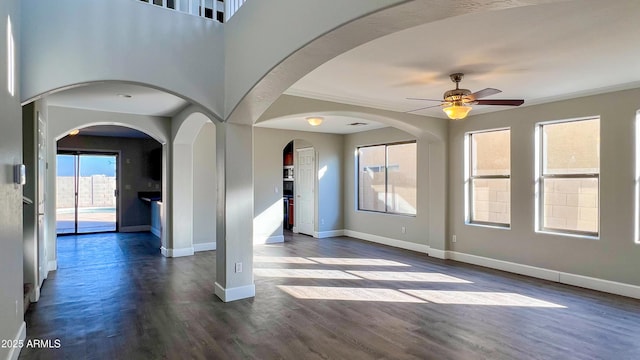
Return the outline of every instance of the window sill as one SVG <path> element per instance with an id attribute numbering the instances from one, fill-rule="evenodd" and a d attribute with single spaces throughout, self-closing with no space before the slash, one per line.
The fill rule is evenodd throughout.
<path id="1" fill-rule="evenodd" d="M 600 240 L 599 235 L 589 235 L 585 234 L 569 233 L 556 231 L 546 230 L 537 230 L 536 233 L 541 234 L 558 236 L 562 236 L 576 238 L 591 240 Z"/>
<path id="2" fill-rule="evenodd" d="M 469 222 L 465 222 L 465 225 L 474 226 L 479 227 L 496 229 L 507 230 L 511 230 L 511 226 L 509 225 L 506 226 L 498 224 L 485 223 Z"/>
<path id="3" fill-rule="evenodd" d="M 356 209 L 356 212 L 359 213 L 371 214 L 386 215 L 403 217 L 416 218 L 416 214 L 404 214 L 400 213 L 384 212 L 378 211 L 366 210 Z"/>

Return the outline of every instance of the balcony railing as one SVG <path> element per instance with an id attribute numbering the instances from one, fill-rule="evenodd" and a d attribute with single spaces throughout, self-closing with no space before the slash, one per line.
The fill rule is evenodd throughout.
<path id="1" fill-rule="evenodd" d="M 227 22 L 239 8 L 243 5 L 246 0 L 138 0 L 140 1 L 165 8 L 175 10 L 181 12 L 216 20 L 222 23 Z"/>

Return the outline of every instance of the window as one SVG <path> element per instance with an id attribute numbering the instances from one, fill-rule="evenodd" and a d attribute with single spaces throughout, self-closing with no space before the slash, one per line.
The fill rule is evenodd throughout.
<path id="1" fill-rule="evenodd" d="M 539 222 L 540 230 L 582 235 L 597 236 L 599 231 L 599 183 L 600 159 L 599 155 L 600 141 L 600 131 L 599 118 L 584 119 L 540 124 L 539 132 L 540 153 L 539 170 Z"/>
<path id="2" fill-rule="evenodd" d="M 392 144 L 358 147 L 358 209 L 362 210 L 410 215 L 415 215 L 417 199 L 416 191 L 417 177 L 417 146 L 415 142 Z"/>
<path id="3" fill-rule="evenodd" d="M 510 128 L 472 133 L 468 135 L 468 148 L 466 165 L 468 163 L 467 178 L 467 197 L 468 201 L 467 214 L 467 221 L 471 223 L 505 227 L 510 227 Z"/>
<path id="4" fill-rule="evenodd" d="M 14 36 L 13 36 L 11 19 L 9 16 L 7 19 L 7 85 L 8 91 L 11 96 L 15 96 L 15 49 Z"/>

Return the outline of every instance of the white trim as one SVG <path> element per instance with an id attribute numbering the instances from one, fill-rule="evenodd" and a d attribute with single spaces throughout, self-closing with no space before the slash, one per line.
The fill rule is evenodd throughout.
<path id="1" fill-rule="evenodd" d="M 328 231 L 314 232 L 314 237 L 317 238 L 326 238 L 333 237 L 344 236 L 344 231 L 346 230 L 330 230 Z"/>
<path id="2" fill-rule="evenodd" d="M 381 244 L 404 249 L 418 252 L 423 253 L 428 253 L 431 248 L 427 245 L 414 243 L 390 238 L 364 233 L 354 231 L 350 230 L 344 230 L 344 236 L 347 236 Z"/>
<path id="3" fill-rule="evenodd" d="M 609 293 L 640 299 L 640 286 L 633 285 L 585 276 L 560 272 L 560 283 L 576 286 Z"/>
<path id="4" fill-rule="evenodd" d="M 194 248 L 192 247 L 187 248 L 175 249 L 165 248 L 165 246 L 161 247 L 161 252 L 163 256 L 171 258 L 180 257 L 190 256 L 194 255 Z"/>
<path id="5" fill-rule="evenodd" d="M 448 259 L 449 257 L 448 251 L 447 251 L 436 249 L 429 247 L 428 251 L 428 255 L 431 257 L 437 258 L 440 259 Z"/>
<path id="6" fill-rule="evenodd" d="M 500 270 L 556 282 L 619 295 L 640 299 L 640 286 L 633 285 L 563 272 L 542 268 L 520 264 L 489 258 L 452 251 L 447 251 L 445 256 L 449 259 Z"/>
<path id="7" fill-rule="evenodd" d="M 34 288 L 30 295 L 29 299 L 31 303 L 38 302 L 40 297 L 40 287 L 38 286 L 34 286 Z"/>
<path id="8" fill-rule="evenodd" d="M 15 340 L 16 343 L 24 342 L 26 338 L 26 323 L 23 321 L 16 335 Z M 9 360 L 17 360 L 19 357 L 21 351 L 21 347 L 11 347 L 7 358 Z"/>
<path id="9" fill-rule="evenodd" d="M 194 252 L 208 251 L 212 251 L 216 250 L 216 242 L 210 242 L 206 243 L 194 244 L 193 245 Z"/>
<path id="10" fill-rule="evenodd" d="M 255 235 L 254 238 L 253 244 L 266 244 L 279 243 L 283 243 L 284 241 L 284 236 L 282 235 L 269 236 L 259 235 Z"/>
<path id="11" fill-rule="evenodd" d="M 122 232 L 147 232 L 151 231 L 151 226 L 149 225 L 139 225 L 135 226 L 121 226 L 119 231 Z"/>
<path id="12" fill-rule="evenodd" d="M 49 260 L 47 266 L 48 272 L 52 271 L 56 271 L 57 269 L 57 260 Z"/>
<path id="13" fill-rule="evenodd" d="M 233 288 L 224 289 L 217 281 L 215 284 L 215 294 L 224 302 L 229 302 L 248 298 L 255 297 L 255 284 L 254 284 Z"/>

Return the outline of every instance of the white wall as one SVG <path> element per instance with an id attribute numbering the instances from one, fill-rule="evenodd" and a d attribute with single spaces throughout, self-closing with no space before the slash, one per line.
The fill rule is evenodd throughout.
<path id="1" fill-rule="evenodd" d="M 195 140 L 193 147 L 193 159 L 194 164 L 193 173 L 193 241 L 196 252 L 200 247 L 197 245 L 206 244 L 215 246 L 216 236 L 217 178 L 215 158 L 216 145 L 215 140 L 215 125 L 209 121 L 203 125 Z"/>
<path id="2" fill-rule="evenodd" d="M 215 21 L 185 14 L 132 0 L 87 1 L 67 0 L 52 1 L 22 0 L 24 23 L 22 85 L 21 99 L 25 101 L 47 92 L 71 85 L 94 81 L 115 80 L 140 83 L 165 90 L 204 106 L 214 113 L 223 114 L 224 84 L 224 43 L 222 25 Z"/>
<path id="3" fill-rule="evenodd" d="M 2 247 L 0 254 L 0 339 L 7 340 L 17 339 L 20 334 L 24 336 L 22 288 L 23 271 L 22 198 L 22 187 L 17 185 L 13 184 L 13 165 L 22 163 L 22 116 L 19 98 L 20 84 L 16 79 L 16 92 L 14 97 L 8 92 L 7 81 L 8 76 L 7 67 L 7 19 L 10 15 L 17 52 L 16 65 L 20 64 L 19 48 L 20 40 L 20 33 L 19 0 L 5 0 L 0 2 L 0 121 L 1 125 L 0 140 L 0 240 Z M 4 347 L 0 347 L 0 359 L 8 358 L 14 350 Z"/>
<path id="4" fill-rule="evenodd" d="M 317 203 L 316 212 L 315 231 L 320 233 L 344 229 L 342 207 L 342 183 L 343 177 L 342 173 L 343 139 L 342 135 L 272 129 L 255 127 L 254 132 L 254 241 L 263 242 L 269 238 L 276 239 L 282 235 L 283 207 L 282 197 L 283 175 L 283 149 L 292 140 L 304 140 L 316 149 L 316 162 L 319 170 L 326 168 L 321 178 L 317 180 Z"/>
<path id="5" fill-rule="evenodd" d="M 640 261 L 640 245 L 634 240 L 634 225 L 638 218 L 634 211 L 635 139 L 634 140 L 636 112 L 640 107 L 640 89 L 636 89 L 474 116 L 462 121 L 451 121 L 449 139 L 450 163 L 449 222 L 450 230 L 447 238 L 457 234 L 457 242 L 449 244 L 449 250 L 569 273 L 635 285 L 640 285 L 640 273 L 637 268 Z M 534 131 L 536 122 L 566 119 L 601 115 L 600 128 L 601 139 L 600 160 L 600 237 L 596 240 L 592 239 L 537 233 L 534 226 L 534 168 Z M 468 225 L 464 224 L 463 146 L 465 132 L 504 127 L 511 127 L 511 230 Z"/>

